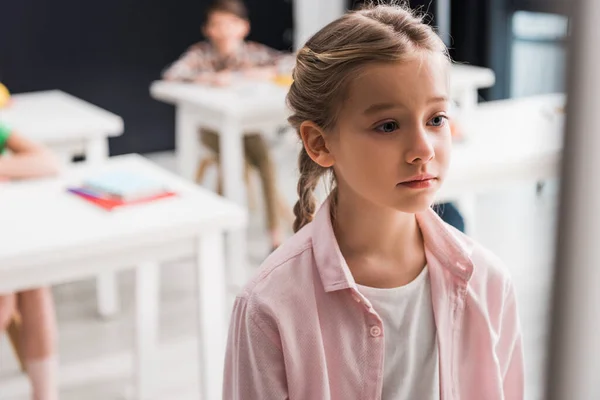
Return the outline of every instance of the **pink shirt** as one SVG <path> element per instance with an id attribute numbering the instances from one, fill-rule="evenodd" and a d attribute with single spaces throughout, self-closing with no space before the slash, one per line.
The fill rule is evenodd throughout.
<path id="1" fill-rule="evenodd" d="M 381 398 L 384 360 L 383 323 L 369 302 L 359 291 L 339 248 L 331 225 L 328 202 L 324 203 L 312 223 L 302 229 L 266 260 L 259 273 L 236 299 L 231 322 L 225 364 L 224 399 L 264 400 L 279 399 L 306 400 L 375 400 Z M 524 372 L 521 335 L 513 286 L 506 270 L 495 256 L 467 237 L 442 222 L 432 209 L 416 215 L 423 235 L 429 272 L 440 359 L 440 394 L 442 400 L 521 400 L 524 396 Z"/>

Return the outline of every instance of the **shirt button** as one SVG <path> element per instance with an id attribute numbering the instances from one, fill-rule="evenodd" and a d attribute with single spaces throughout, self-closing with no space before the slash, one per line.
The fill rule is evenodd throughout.
<path id="1" fill-rule="evenodd" d="M 382 334 L 381 329 L 379 326 L 372 326 L 370 329 L 370 335 L 373 337 L 378 337 Z"/>
<path id="2" fill-rule="evenodd" d="M 358 295 L 354 294 L 352 294 L 352 298 L 358 303 L 362 302 L 361 301 L 360 297 Z"/>

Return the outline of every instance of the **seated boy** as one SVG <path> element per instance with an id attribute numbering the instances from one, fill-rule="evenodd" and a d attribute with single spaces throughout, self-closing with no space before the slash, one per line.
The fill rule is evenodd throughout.
<path id="1" fill-rule="evenodd" d="M 276 76 L 276 63 L 282 58 L 283 54 L 266 46 L 245 40 L 250 30 L 250 23 L 244 3 L 239 0 L 217 0 L 208 7 L 202 31 L 207 40 L 193 45 L 175 62 L 163 72 L 163 79 L 207 84 L 221 86 L 230 84 L 236 75 L 254 79 L 269 79 Z M 248 133 L 244 139 L 244 149 L 247 162 L 259 171 L 265 199 L 268 227 L 273 247 L 277 247 L 282 240 L 277 212 L 275 171 L 267 144 L 261 135 Z M 219 155 L 219 142 L 217 133 L 205 129 L 201 130 L 201 140 L 205 145 Z"/>

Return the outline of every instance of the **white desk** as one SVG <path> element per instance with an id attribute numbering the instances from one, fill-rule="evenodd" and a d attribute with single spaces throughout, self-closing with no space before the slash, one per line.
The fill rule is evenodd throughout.
<path id="1" fill-rule="evenodd" d="M 498 188 L 502 184 L 524 181 L 542 181 L 558 176 L 562 151 L 564 116 L 555 111 L 558 107 L 564 105 L 565 97 L 559 94 L 552 94 L 482 103 L 470 113 L 468 118 L 462 122 L 468 133 L 468 140 L 454 146 L 448 178 L 439 193 L 439 201 L 454 201 Z M 469 225 L 473 225 L 474 210 L 461 208 Z"/>
<path id="2" fill-rule="evenodd" d="M 201 127 L 213 129 L 219 133 L 224 192 L 225 196 L 241 204 L 245 203 L 243 177 L 243 147 L 242 138 L 246 132 L 266 132 L 275 130 L 279 126 L 287 124 L 286 119 L 289 113 L 285 103 L 287 88 L 266 82 L 244 82 L 228 88 L 216 88 L 193 84 L 159 81 L 152 84 L 151 93 L 154 98 L 177 106 L 176 113 L 176 156 L 180 174 L 188 179 L 193 180 L 197 168 L 201 145 L 197 131 Z"/>
<path id="3" fill-rule="evenodd" d="M 4 293 L 78 280 L 95 276 L 104 271 L 115 271 L 126 268 L 136 268 L 136 359 L 138 399 L 151 398 L 153 381 L 160 378 L 155 361 L 158 324 L 159 263 L 184 257 L 193 257 L 197 260 L 201 359 L 203 399 L 216 399 L 220 397 L 229 308 L 226 296 L 226 275 L 222 242 L 224 232 L 245 230 L 247 215 L 242 208 L 159 168 L 138 155 L 113 157 L 103 165 L 74 167 L 58 179 L 5 184 L 0 187 L 0 200 L 3 210 L 0 214 L 0 226 L 11 228 L 0 231 L 0 293 Z M 164 181 L 181 195 L 176 197 L 112 212 L 102 210 L 65 191 L 66 186 L 79 183 L 82 177 L 108 168 L 127 169 L 150 174 Z"/>
<path id="4" fill-rule="evenodd" d="M 0 109 L 0 120 L 25 136 L 47 146 L 66 164 L 76 155 L 85 155 L 87 163 L 96 163 L 104 161 L 109 155 L 108 138 L 119 136 L 124 132 L 123 120 L 118 116 L 80 99 L 58 90 L 16 94 L 12 96 L 12 104 L 7 108 Z M 98 310 L 100 315 L 107 317 L 116 313 L 118 309 L 118 300 L 115 277 L 110 274 L 104 273 L 97 279 L 98 295 Z"/>
<path id="5" fill-rule="evenodd" d="M 102 160 L 108 156 L 107 138 L 119 136 L 123 133 L 123 122 L 120 117 L 78 98 L 58 90 L 16 94 L 11 97 L 12 101 L 11 107 L 0 109 L 0 120 L 27 137 L 42 143 L 62 155 L 84 154 L 91 161 Z"/>

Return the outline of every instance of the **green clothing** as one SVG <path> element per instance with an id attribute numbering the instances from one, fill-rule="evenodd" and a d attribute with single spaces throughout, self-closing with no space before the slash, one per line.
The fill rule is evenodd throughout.
<path id="1" fill-rule="evenodd" d="M 1 123 L 0 124 L 0 154 L 4 153 L 6 149 L 6 144 L 12 132 L 10 128 L 9 128 L 5 125 Z"/>

